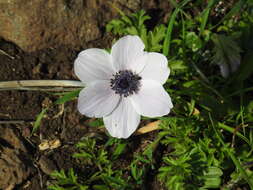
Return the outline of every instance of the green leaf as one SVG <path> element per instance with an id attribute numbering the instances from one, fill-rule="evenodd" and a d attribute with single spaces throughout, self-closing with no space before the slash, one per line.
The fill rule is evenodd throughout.
<path id="1" fill-rule="evenodd" d="M 201 47 L 202 49 L 202 43 L 201 39 L 197 36 L 195 32 L 189 32 L 186 34 L 186 38 L 185 40 L 186 46 L 192 50 L 194 52 L 198 51 Z"/>
<path id="2" fill-rule="evenodd" d="M 163 45 L 163 54 L 166 56 L 170 55 L 169 54 L 171 42 L 173 27 L 177 16 L 182 7 L 186 5 L 187 3 L 191 1 L 192 0 L 185 0 L 181 2 L 179 6 L 177 6 L 177 7 L 173 12 L 170 18 L 167 29 L 165 39 Z"/>
<path id="3" fill-rule="evenodd" d="M 80 158 L 91 159 L 94 157 L 92 155 L 86 152 L 82 152 L 80 153 L 76 153 L 72 156 L 75 158 Z"/>
<path id="4" fill-rule="evenodd" d="M 89 122 L 88 125 L 92 127 L 98 127 L 103 125 L 103 120 L 101 119 L 96 119 L 96 120 Z"/>
<path id="5" fill-rule="evenodd" d="M 40 125 L 41 121 L 46 113 L 48 109 L 49 108 L 43 108 L 45 109 L 41 109 L 43 110 L 37 115 L 35 123 L 34 123 L 31 135 L 33 135 L 38 129 Z"/>
<path id="6" fill-rule="evenodd" d="M 53 171 L 50 175 L 52 176 L 50 177 L 57 178 L 66 178 L 66 177 L 65 173 L 63 169 L 61 169 L 59 173 L 59 171 Z"/>
<path id="7" fill-rule="evenodd" d="M 166 56 L 170 55 L 169 54 L 171 42 L 172 32 L 173 28 L 177 15 L 178 14 L 180 9 L 178 8 L 176 8 L 172 14 L 170 19 L 169 22 L 166 33 L 165 39 L 163 45 L 163 54 Z"/>
<path id="8" fill-rule="evenodd" d="M 70 168 L 69 172 L 68 170 L 68 175 L 71 179 L 73 183 L 77 183 L 77 177 L 74 172 L 73 168 Z"/>
<path id="9" fill-rule="evenodd" d="M 218 139 L 223 146 L 225 151 L 226 151 L 228 155 L 233 162 L 236 167 L 239 171 L 244 179 L 246 180 L 252 190 L 253 188 L 253 182 L 247 173 L 238 159 L 232 151 L 228 147 L 224 142 L 220 134 L 216 128 L 216 124 L 215 126 L 214 123 L 212 119 L 211 115 L 209 112 L 209 117 L 214 131 L 216 135 L 218 138 Z"/>
<path id="10" fill-rule="evenodd" d="M 137 29 L 133 26 L 131 27 L 126 28 L 126 33 L 130 35 L 138 35 L 139 34 Z"/>
<path id="11" fill-rule="evenodd" d="M 177 71 L 186 70 L 188 68 L 186 64 L 181 60 L 174 60 L 169 62 L 169 67 L 170 67 L 172 71 Z"/>
<path id="12" fill-rule="evenodd" d="M 76 98 L 79 94 L 81 90 L 78 90 L 70 92 L 63 94 L 65 95 L 57 99 L 54 103 L 57 104 L 63 104 Z"/>
<path id="13" fill-rule="evenodd" d="M 149 31 L 148 36 L 148 40 L 147 38 L 148 43 L 146 47 L 146 50 L 152 52 L 159 52 L 162 48 L 162 44 L 160 43 L 164 40 L 166 28 L 164 25 L 158 25 L 160 26 L 156 26 L 153 31 Z"/>
<path id="14" fill-rule="evenodd" d="M 253 51 L 249 51 L 245 56 L 243 59 L 243 60 L 240 66 L 238 71 L 238 75 L 236 76 L 236 80 L 239 81 L 243 81 L 250 77 L 253 73 Z"/>
<path id="15" fill-rule="evenodd" d="M 80 190 L 88 190 L 90 188 L 88 186 L 84 185 L 80 185 L 78 186 Z"/>
<path id="16" fill-rule="evenodd" d="M 200 30 L 200 34 L 203 34 L 204 31 L 208 20 L 209 14 L 211 9 L 215 4 L 217 1 L 218 0 L 209 0 L 208 3 L 208 4 L 207 8 L 203 11 L 202 15 Z"/>
<path id="17" fill-rule="evenodd" d="M 117 145 L 114 151 L 112 157 L 114 158 L 112 159 L 117 159 L 124 151 L 127 145 L 127 143 L 121 143 L 117 144 Z"/>
<path id="18" fill-rule="evenodd" d="M 49 186 L 48 189 L 51 190 L 66 190 L 66 189 L 57 185 L 53 185 L 55 186 Z"/>
<path id="19" fill-rule="evenodd" d="M 213 177 L 214 178 L 207 178 L 205 179 L 205 183 L 204 188 L 210 188 L 215 189 L 220 187 L 221 182 L 221 178 L 217 178 Z"/>
<path id="20" fill-rule="evenodd" d="M 146 46 L 147 44 L 147 31 L 146 27 L 144 23 L 146 20 L 150 19 L 150 16 L 146 15 L 145 11 L 143 10 L 141 10 L 128 16 L 127 16 L 121 11 L 117 8 L 115 9 L 121 14 L 121 18 L 119 19 L 115 19 L 109 22 L 106 26 L 106 31 L 108 32 L 112 32 L 113 34 L 124 35 L 130 34 L 131 35 L 137 35 L 141 37 L 145 44 Z"/>
<path id="21" fill-rule="evenodd" d="M 130 167 L 131 169 L 131 173 L 133 177 L 136 181 L 139 180 L 140 176 L 141 176 L 142 170 L 139 170 L 137 167 L 136 163 L 131 163 Z"/>
<path id="22" fill-rule="evenodd" d="M 226 78 L 227 77 L 233 72 L 235 72 L 238 68 L 240 64 L 241 60 L 241 56 L 240 55 L 241 49 L 232 37 L 219 34 L 213 34 L 212 38 L 211 38 L 215 45 L 214 50 L 215 55 L 213 56 L 212 63 L 220 66 L 220 68 L 222 76 Z"/>
<path id="23" fill-rule="evenodd" d="M 105 185 L 94 185 L 92 186 L 94 190 L 110 190 L 110 188 Z"/>
<path id="24" fill-rule="evenodd" d="M 211 166 L 208 168 L 208 172 L 204 175 L 210 177 L 214 176 L 218 176 L 219 177 L 223 175 L 223 173 L 221 169 L 217 167 L 213 166 Z"/>
<path id="25" fill-rule="evenodd" d="M 252 145 L 248 139 L 242 134 L 236 130 L 236 129 L 226 125 L 222 123 L 218 122 L 217 125 L 219 128 L 223 128 L 222 129 L 227 131 L 231 133 L 232 134 L 234 134 L 243 140 L 250 146 L 252 146 Z"/>

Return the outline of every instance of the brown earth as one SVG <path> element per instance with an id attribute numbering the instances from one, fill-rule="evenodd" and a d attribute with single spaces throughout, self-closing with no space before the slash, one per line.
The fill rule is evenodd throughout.
<path id="1" fill-rule="evenodd" d="M 44 119 L 38 131 L 33 135 L 31 135 L 32 123 L 45 104 L 52 102 L 56 99 L 56 96 L 41 92 L 13 91 L 0 91 L 0 159 L 0 188 L 5 190 L 18 189 L 34 190 L 45 189 L 50 182 L 49 174 L 55 169 L 82 168 L 71 156 L 75 151 L 74 144 L 79 141 L 82 136 L 93 134 L 94 128 L 87 126 L 86 118 L 79 114 L 76 108 L 76 101 L 66 103 L 64 107 L 58 106 L 51 108 Z M 8 55 L 0 53 L 0 81 L 15 80 L 46 79 L 77 79 L 73 72 L 73 62 L 79 51 L 90 47 L 105 48 L 109 48 L 113 38 L 110 34 L 105 34 L 104 30 L 105 22 L 98 24 L 103 16 L 109 20 L 116 17 L 116 12 L 108 16 L 106 9 L 100 9 L 100 17 L 93 21 L 98 29 L 98 35 L 90 40 L 82 39 L 82 43 L 73 48 L 73 44 L 63 43 L 58 46 L 56 41 L 41 45 L 39 48 L 33 48 L 29 49 L 29 53 L 23 51 L 16 45 L 3 39 L 0 40 L 0 50 L 8 54 Z M 153 16 L 152 18 L 155 22 L 159 20 L 162 21 L 168 11 L 168 3 L 163 3 L 166 1 L 156 1 L 142 0 L 135 9 L 143 8 Z M 42 146 L 51 142 L 56 142 L 56 148 L 52 149 L 40 150 L 39 145 Z M 143 137 L 133 139 L 138 144 L 142 144 Z M 128 8 L 124 8 L 124 3 L 121 7 L 123 11 L 132 12 Z M 23 46 L 16 42 L 19 46 L 26 50 L 32 46 Z M 62 30 L 58 30 L 59 34 L 65 32 Z M 14 40 L 5 37 L 5 39 Z M 36 51 L 31 50 L 41 49 Z"/>
<path id="2" fill-rule="evenodd" d="M 118 14 L 115 6 L 127 13 L 138 10 L 145 4 L 145 6 L 153 6 L 155 5 L 153 1 L 130 0 L 51 0 L 38 0 L 34 1 L 20 0 L 0 0 L 0 35 L 4 39 L 13 42 L 26 52 L 31 52 L 58 45 L 66 45 L 73 48 L 78 48 L 82 46 L 84 42 L 89 42 L 99 38 L 102 36 L 101 30 L 102 31 L 105 24 Z M 163 0 L 161 4 L 158 0 L 156 4 L 165 5 Z"/>

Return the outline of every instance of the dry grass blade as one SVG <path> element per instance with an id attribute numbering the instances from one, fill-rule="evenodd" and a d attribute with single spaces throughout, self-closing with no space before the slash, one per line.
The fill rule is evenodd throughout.
<path id="1" fill-rule="evenodd" d="M 84 86 L 84 84 L 83 83 L 79 81 L 69 80 L 19 80 L 15 81 L 4 81 L 0 82 L 0 91 L 7 90 L 38 90 L 38 91 L 42 90 L 57 91 L 61 90 L 61 91 L 66 89 L 67 90 L 75 88 L 83 88 Z"/>
<path id="2" fill-rule="evenodd" d="M 4 51 L 0 49 L 0 54 L 4 55 L 13 60 L 16 58 L 10 55 Z"/>
<path id="3" fill-rule="evenodd" d="M 134 134 L 135 135 L 140 135 L 154 131 L 159 129 L 159 124 L 162 122 L 160 121 L 156 121 L 149 123 L 146 125 L 138 129 Z"/>

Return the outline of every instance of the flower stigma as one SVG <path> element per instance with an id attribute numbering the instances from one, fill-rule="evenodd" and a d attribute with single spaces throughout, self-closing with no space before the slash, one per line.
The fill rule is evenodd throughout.
<path id="1" fill-rule="evenodd" d="M 113 77 L 110 81 L 111 84 L 110 85 L 112 90 L 114 90 L 116 94 L 118 94 L 121 96 L 127 97 L 128 96 L 138 92 L 140 87 L 140 83 L 141 77 L 138 75 L 129 70 L 122 70 L 113 75 Z"/>

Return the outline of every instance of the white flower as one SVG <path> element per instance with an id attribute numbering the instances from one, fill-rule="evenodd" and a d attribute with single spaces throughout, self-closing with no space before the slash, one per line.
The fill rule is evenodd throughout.
<path id="1" fill-rule="evenodd" d="M 118 40 L 113 46 L 110 54 L 101 49 L 93 48 L 81 51 L 74 63 L 74 69 L 75 73 L 86 86 L 79 94 L 78 103 L 78 108 L 79 112 L 89 117 L 102 117 L 106 128 L 111 136 L 119 138 L 128 138 L 136 129 L 140 121 L 140 115 L 148 117 L 158 117 L 168 114 L 173 106 L 170 97 L 162 86 L 166 81 L 169 75 L 170 71 L 167 65 L 167 60 L 165 56 L 159 53 L 149 52 L 151 53 L 144 52 L 144 45 L 141 39 L 137 36 L 132 36 L 128 35 Z"/>

